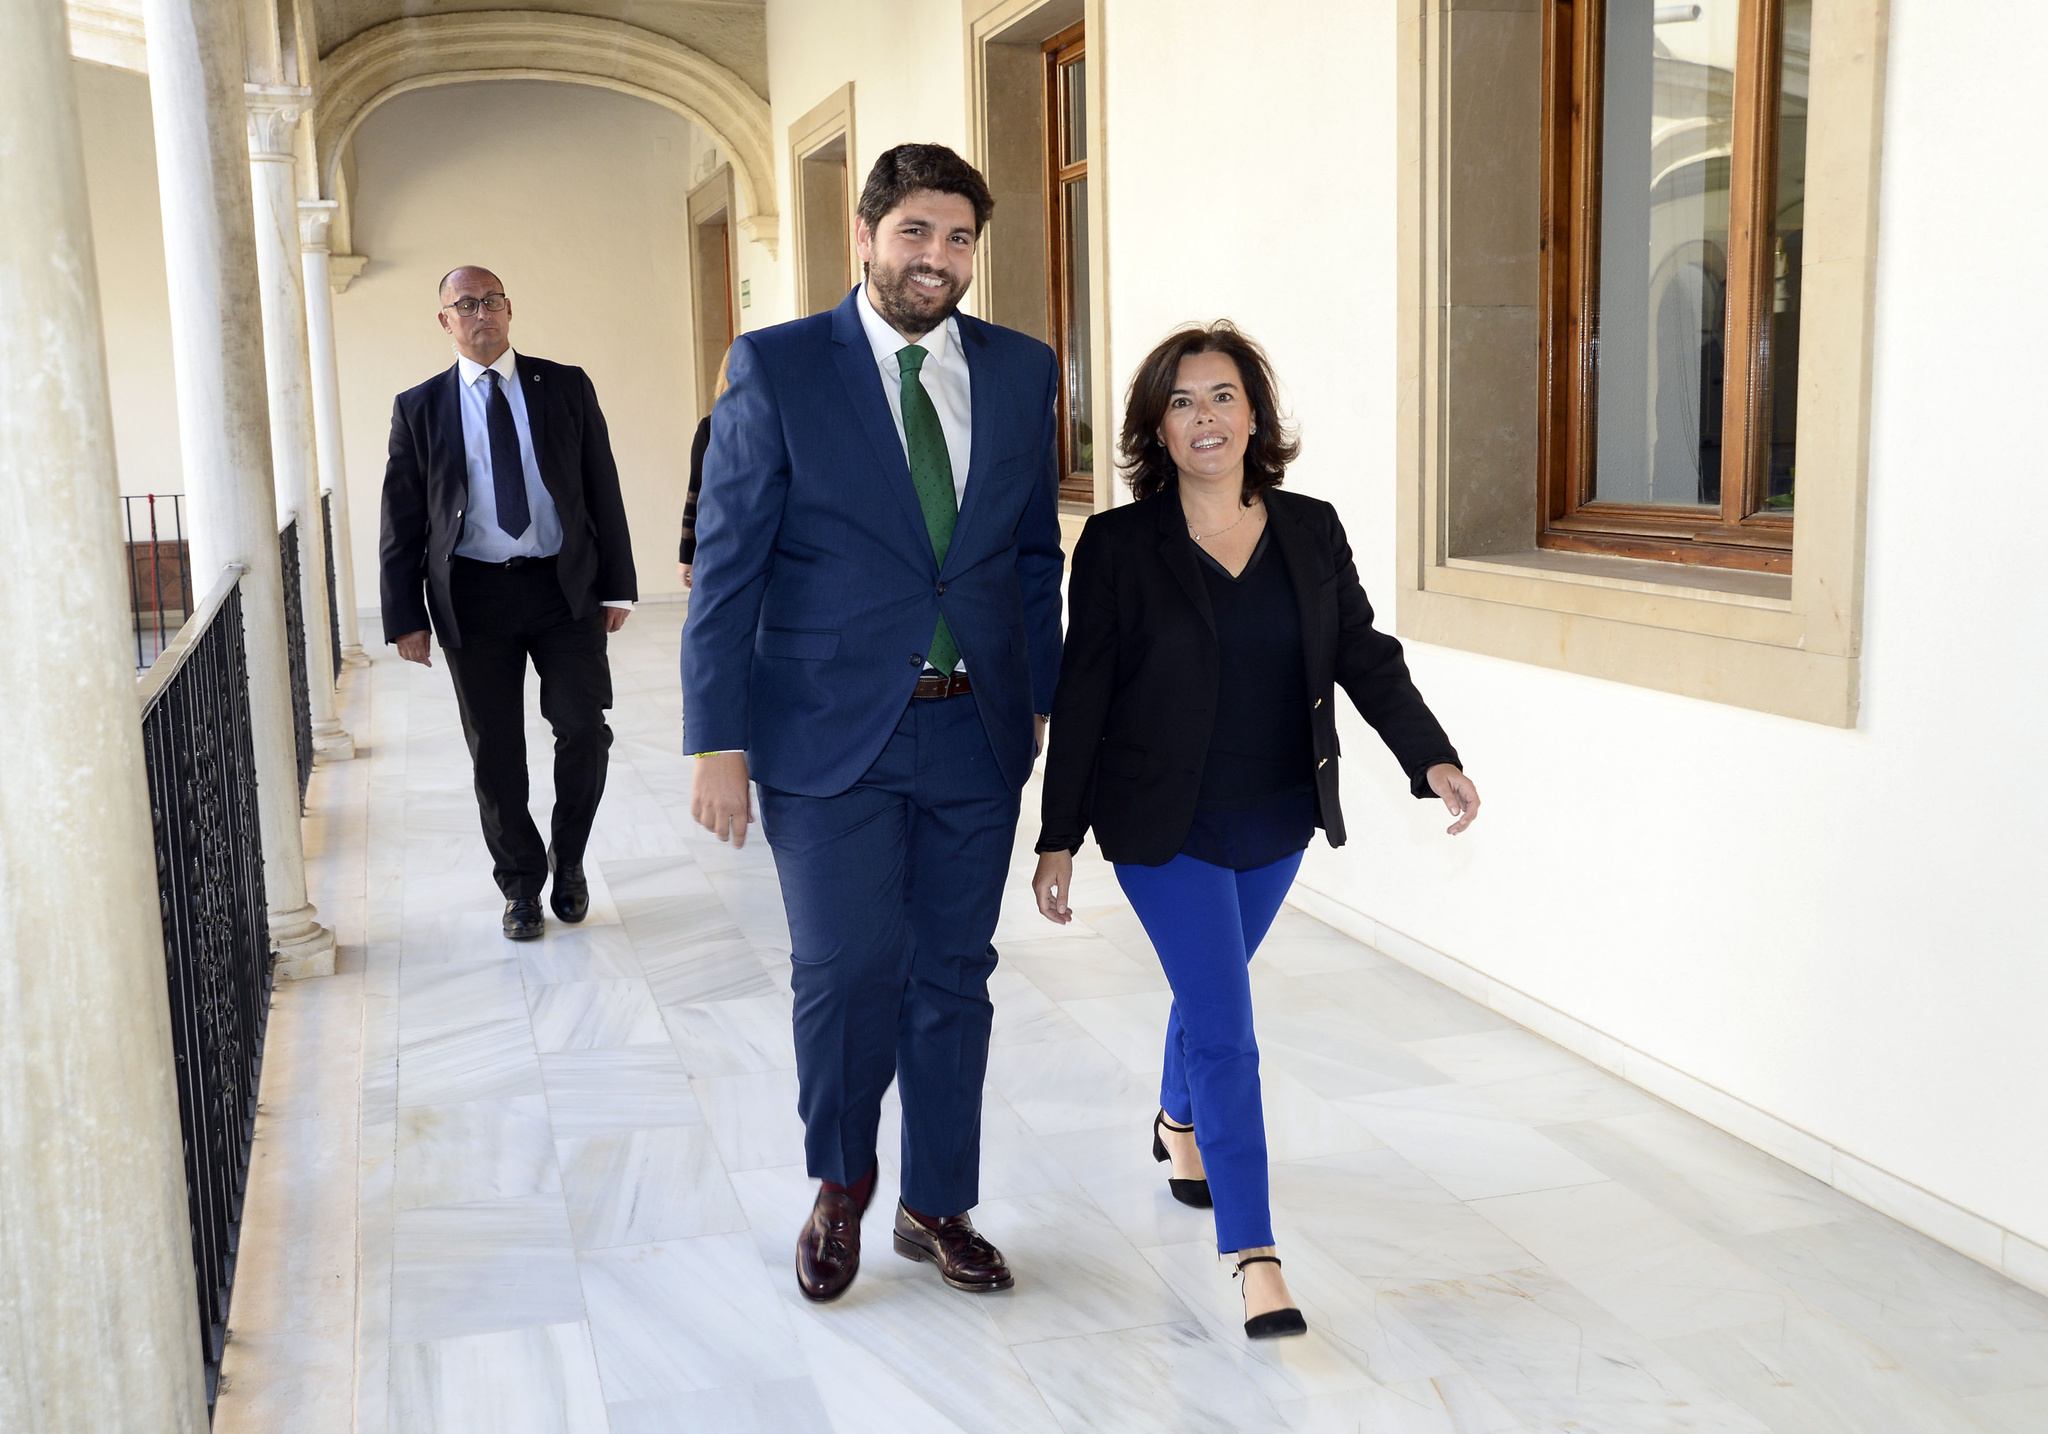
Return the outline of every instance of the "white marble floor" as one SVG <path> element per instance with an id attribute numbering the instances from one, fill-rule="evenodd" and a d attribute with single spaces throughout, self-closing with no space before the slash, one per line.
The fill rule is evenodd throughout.
<path id="1" fill-rule="evenodd" d="M 447 676 L 383 656 L 350 682 L 366 817 L 333 837 L 320 865 L 329 909 L 360 911 L 363 1057 L 355 1428 L 367 1434 L 746 1431 L 1462 1431 L 1774 1431 L 1778 1434 L 2037 1434 L 2048 1429 L 2048 1303 L 1294 911 L 1285 912 L 1255 964 L 1278 1237 L 1312 1334 L 1250 1347 L 1206 1216 L 1173 1203 L 1147 1149 L 1167 988 L 1141 930 L 1102 863 L 1083 860 L 1075 925 L 1058 932 L 1030 912 L 1023 844 L 1001 930 L 979 1224 L 1010 1257 L 1016 1289 L 987 1298 L 955 1293 L 890 1251 L 886 1222 L 895 1197 L 891 1122 L 860 1281 L 834 1306 L 803 1303 L 791 1278 L 793 1236 L 810 1202 L 794 1101 L 784 925 L 768 846 L 720 847 L 689 824 L 674 671 L 680 608 L 643 607 L 614 646 L 617 746 L 590 860 L 592 917 L 523 947 L 503 942 Z"/>

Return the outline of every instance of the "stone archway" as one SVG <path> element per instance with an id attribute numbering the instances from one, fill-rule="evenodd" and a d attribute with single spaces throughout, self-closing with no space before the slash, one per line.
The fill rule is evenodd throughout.
<path id="1" fill-rule="evenodd" d="M 683 44 L 621 22 L 548 12 L 494 11 L 419 17 L 389 22 L 352 38 L 327 56 L 321 67 L 315 138 L 322 196 L 347 202 L 339 181 L 340 158 L 357 127 L 382 103 L 414 89 L 479 80 L 540 79 L 597 86 L 652 101 L 696 123 L 720 146 L 731 162 L 745 210 L 740 230 L 774 254 L 779 233 L 769 106 L 738 75 Z"/>

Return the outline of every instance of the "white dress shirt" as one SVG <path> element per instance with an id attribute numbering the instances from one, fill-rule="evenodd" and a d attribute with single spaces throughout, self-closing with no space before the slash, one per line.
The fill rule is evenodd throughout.
<path id="1" fill-rule="evenodd" d="M 524 396 L 517 374 L 514 351 L 508 347 L 488 368 L 458 354 L 460 405 L 468 482 L 463 531 L 454 553 L 482 562 L 501 563 L 513 557 L 540 557 L 558 554 L 563 543 L 559 514 L 541 479 Z M 495 371 L 507 398 L 517 436 L 531 523 L 516 539 L 499 527 L 489 428 L 490 384 L 482 375 Z"/>
<path id="2" fill-rule="evenodd" d="M 487 367 L 458 354 L 458 385 L 468 487 L 463 516 L 463 531 L 454 551 L 459 556 L 487 563 L 502 563 L 511 558 L 559 555 L 564 539 L 558 511 L 540 476 L 524 394 L 518 378 L 514 352 L 509 346 L 487 369 L 498 374 L 511 411 L 525 483 L 530 524 L 516 539 L 505 532 L 498 522 L 489 430 L 490 384 L 483 379 Z M 631 609 L 631 600 L 609 600 L 603 605 Z"/>
<path id="3" fill-rule="evenodd" d="M 951 316 L 916 342 L 928 352 L 920 372 L 920 380 L 936 411 L 946 440 L 957 504 L 963 499 L 971 453 L 971 393 L 970 376 L 955 317 Z M 864 283 L 859 287 L 856 308 L 881 373 L 883 389 L 907 460 L 908 451 L 902 411 L 902 384 L 898 354 L 913 342 L 904 338 L 871 306 Z"/>

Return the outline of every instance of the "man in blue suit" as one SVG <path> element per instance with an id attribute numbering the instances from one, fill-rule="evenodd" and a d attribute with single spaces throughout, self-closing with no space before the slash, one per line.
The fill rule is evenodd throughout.
<path id="1" fill-rule="evenodd" d="M 861 194 L 855 235 L 866 278 L 836 309 L 735 339 L 702 473 L 692 605 L 681 650 L 685 719 L 696 762 L 693 815 L 721 838 L 743 843 L 751 816 L 747 781 L 757 781 L 792 934 L 794 1028 L 809 1173 L 823 1182 L 796 1249 L 799 1289 L 813 1301 L 836 1299 L 858 1273 L 861 1216 L 874 1189 L 880 1101 L 895 1078 L 904 1115 L 894 1248 L 971 1293 L 1011 1287 L 1007 1264 L 967 1217 L 978 1198 L 980 1111 L 992 1010 L 986 988 L 1019 807 L 1051 705 L 1061 656 L 1055 417 L 1057 363 L 1044 343 L 955 312 L 972 279 L 975 244 L 994 204 L 980 173 L 942 145 L 902 145 L 880 156 Z"/>

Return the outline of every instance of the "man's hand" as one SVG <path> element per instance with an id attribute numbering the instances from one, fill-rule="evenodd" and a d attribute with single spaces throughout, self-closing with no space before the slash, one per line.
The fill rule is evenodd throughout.
<path id="1" fill-rule="evenodd" d="M 605 616 L 605 630 L 607 634 L 616 633 L 622 629 L 631 611 L 627 608 L 608 606 L 602 608 Z"/>
<path id="2" fill-rule="evenodd" d="M 427 629 L 399 636 L 394 643 L 402 659 L 428 667 L 432 666 L 430 651 L 430 634 Z"/>
<path id="3" fill-rule="evenodd" d="M 1049 717 L 1045 714 L 1034 714 L 1034 758 L 1043 755 L 1046 749 L 1046 734 Z"/>
<path id="4" fill-rule="evenodd" d="M 1050 920 L 1063 925 L 1071 922 L 1073 915 L 1070 904 L 1073 873 L 1073 856 L 1064 850 L 1040 854 L 1032 884 L 1038 910 Z"/>
<path id="5" fill-rule="evenodd" d="M 1432 791 L 1442 799 L 1455 820 L 1447 829 L 1448 834 L 1455 836 L 1468 828 L 1479 812 L 1480 799 L 1475 786 L 1459 768 L 1448 763 L 1439 763 L 1427 770 L 1426 779 Z"/>
<path id="6" fill-rule="evenodd" d="M 736 849 L 744 846 L 748 826 L 752 819 L 747 761 L 743 752 L 717 752 L 698 756 L 695 760 L 691 811 L 694 818 L 721 841 L 730 840 Z"/>

